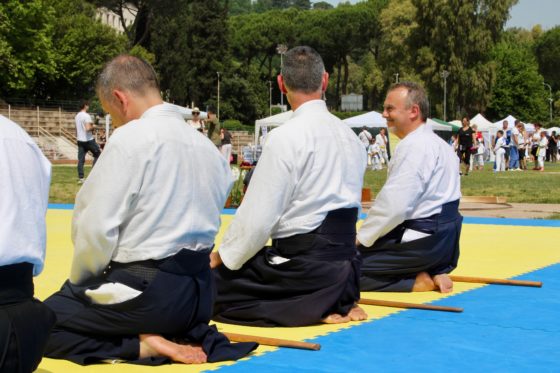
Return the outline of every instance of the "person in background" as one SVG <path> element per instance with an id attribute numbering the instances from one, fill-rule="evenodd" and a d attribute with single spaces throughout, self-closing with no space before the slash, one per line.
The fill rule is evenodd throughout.
<path id="1" fill-rule="evenodd" d="M 380 151 L 380 157 L 387 167 L 389 163 L 388 146 L 388 139 L 386 134 L 386 130 L 385 128 L 381 128 L 379 134 L 377 134 L 375 138 L 375 142 L 379 145 Z"/>
<path id="2" fill-rule="evenodd" d="M 188 120 L 187 121 L 188 126 L 189 125 L 196 130 L 202 133 L 206 132 L 205 131 L 205 125 L 204 121 L 200 118 L 200 111 L 198 107 L 194 107 L 192 111 L 192 114 L 193 118 Z"/>
<path id="3" fill-rule="evenodd" d="M 519 161 L 520 169 L 523 170 L 527 170 L 526 159 L 527 155 L 528 141 L 525 126 L 522 122 L 520 122 L 518 128 L 519 133 L 518 134 L 518 145 Z"/>
<path id="4" fill-rule="evenodd" d="M 358 136 L 364 147 L 366 151 L 366 153 L 372 138 L 373 137 L 369 131 L 368 131 L 366 126 L 363 126 L 361 131 Z"/>
<path id="5" fill-rule="evenodd" d="M 546 131 L 542 130 L 540 134 L 541 138 L 538 144 L 538 150 L 537 154 L 538 160 L 538 166 L 537 171 L 544 171 L 544 163 L 548 146 L 549 142 L 548 140 Z"/>
<path id="6" fill-rule="evenodd" d="M 496 165 L 495 172 L 501 172 L 505 171 L 505 164 L 506 140 L 504 136 L 504 132 L 501 130 L 499 130 L 496 135 L 496 140 L 494 148 L 496 159 Z"/>
<path id="7" fill-rule="evenodd" d="M 220 133 L 221 148 L 221 153 L 224 158 L 228 163 L 229 164 L 231 163 L 232 145 L 232 136 L 230 132 L 225 128 L 221 128 Z"/>
<path id="8" fill-rule="evenodd" d="M 208 138 L 215 144 L 217 148 L 221 148 L 221 128 L 219 120 L 216 115 L 215 109 L 213 107 L 209 107 L 207 110 L 208 119 L 206 120 L 207 134 Z"/>
<path id="9" fill-rule="evenodd" d="M 470 126 L 469 118 L 465 117 L 462 120 L 462 128 L 460 128 L 457 135 L 458 137 L 458 156 L 460 160 L 464 163 L 464 175 L 468 175 L 469 173 L 471 157 L 471 149 L 475 142 L 475 133 Z"/>
<path id="10" fill-rule="evenodd" d="M 78 171 L 78 183 L 81 184 L 84 182 L 84 167 L 86 155 L 90 151 L 93 156 L 93 166 L 95 165 L 101 153 L 101 151 L 93 136 L 93 132 L 94 128 L 91 116 L 87 112 L 89 108 L 89 103 L 85 101 L 81 104 L 79 113 L 75 117 L 75 122 L 77 135 L 78 155 L 78 163 L 77 167 Z"/>
<path id="11" fill-rule="evenodd" d="M 56 321 L 54 313 L 45 305 L 33 297 L 34 291 L 33 277 L 41 273 L 44 265 L 46 245 L 46 228 L 45 215 L 47 210 L 51 172 L 51 165 L 31 137 L 18 125 L 0 114 L 0 372 L 30 372 L 36 370 L 41 360 L 50 332 Z"/>
<path id="12" fill-rule="evenodd" d="M 539 170 L 540 167 L 538 161 L 539 144 L 541 140 L 541 132 L 543 131 L 542 126 L 540 123 L 534 123 L 535 131 L 532 135 L 531 138 L 531 154 L 533 158 L 534 162 L 534 165 L 533 170 Z"/>

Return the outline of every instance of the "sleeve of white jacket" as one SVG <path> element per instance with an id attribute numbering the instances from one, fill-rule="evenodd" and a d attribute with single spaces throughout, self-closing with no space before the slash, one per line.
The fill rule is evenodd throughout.
<path id="1" fill-rule="evenodd" d="M 113 142 L 104 151 L 77 196 L 72 223 L 72 238 L 74 246 L 74 255 L 71 269 L 70 282 L 79 284 L 93 276 L 99 275 L 109 263 L 117 246 L 120 226 L 126 219 L 129 206 L 133 203 L 139 189 L 142 172 L 141 162 L 132 158 Z"/>
<path id="2" fill-rule="evenodd" d="M 253 175 L 244 199 L 227 231 L 224 236 L 219 252 L 225 266 L 232 270 L 236 270 L 263 248 L 270 237 L 272 231 L 282 215 L 288 203 L 296 182 L 292 163 L 296 156 L 289 143 L 275 136 L 271 132 Z"/>
<path id="3" fill-rule="evenodd" d="M 416 201 L 425 188 L 425 182 L 420 171 L 421 167 L 420 162 L 421 158 L 418 153 L 410 149 L 401 156 L 396 157 L 392 160 L 391 171 L 387 180 L 369 211 L 367 216 L 358 232 L 357 239 L 361 244 L 367 247 L 371 247 L 377 239 L 388 233 L 398 225 L 402 223 L 411 212 Z"/>

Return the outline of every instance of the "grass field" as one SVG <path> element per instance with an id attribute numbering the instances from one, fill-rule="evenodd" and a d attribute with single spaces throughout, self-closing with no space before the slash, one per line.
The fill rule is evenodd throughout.
<path id="1" fill-rule="evenodd" d="M 492 164 L 488 163 L 483 171 L 473 171 L 467 176 L 461 178 L 461 188 L 464 196 L 495 196 L 506 197 L 508 202 L 521 203 L 547 203 L 560 204 L 560 163 L 553 164 L 546 163 L 544 172 L 527 171 L 521 172 L 511 172 L 493 173 Z M 54 165 L 50 193 L 50 203 L 74 203 L 75 196 L 81 186 L 77 184 L 77 175 L 76 166 Z M 378 193 L 386 179 L 386 169 L 382 171 L 367 171 L 364 182 L 364 187 L 369 187 L 374 195 Z M 86 176 L 92 167 L 86 166 Z"/>
<path id="2" fill-rule="evenodd" d="M 468 176 L 461 176 L 461 188 L 463 196 L 488 196 L 507 197 L 507 202 L 520 203 L 541 203 L 560 204 L 560 163 L 545 163 L 545 172 L 530 171 L 512 172 L 508 171 L 499 173 L 494 173 L 492 169 L 493 165 L 491 163 L 487 163 L 484 170 L 471 172 Z M 381 171 L 367 171 L 364 182 L 364 186 L 370 188 L 373 194 L 378 193 L 386 179 L 386 170 Z M 532 162 L 529 167 L 533 166 Z"/>

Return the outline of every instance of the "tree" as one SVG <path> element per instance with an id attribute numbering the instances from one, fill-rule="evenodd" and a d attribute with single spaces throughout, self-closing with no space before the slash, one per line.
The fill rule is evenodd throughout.
<path id="1" fill-rule="evenodd" d="M 554 91 L 560 91 L 560 70 L 557 65 L 560 61 L 560 25 L 547 31 L 540 37 L 536 40 L 535 51 L 536 56 L 539 66 L 539 70 L 542 74 L 546 82 L 551 85 Z"/>
<path id="2" fill-rule="evenodd" d="M 412 58 L 416 63 L 416 71 L 425 83 L 432 99 L 443 100 L 443 80 L 440 74 L 444 69 L 451 74 L 447 80 L 448 103 L 449 111 L 457 116 L 485 110 L 490 98 L 491 86 L 495 76 L 494 66 L 489 53 L 493 45 L 499 41 L 503 27 L 509 16 L 509 10 L 518 0 L 473 0 L 469 1 L 449 0 L 411 0 L 416 8 L 415 22 L 419 25 L 411 39 L 410 49 L 413 53 Z"/>
<path id="3" fill-rule="evenodd" d="M 522 120 L 531 121 L 543 121 L 547 119 L 548 109 L 547 102 L 548 92 L 544 91 L 543 78 L 539 73 L 537 63 L 528 44 L 521 44 L 513 40 L 505 40 L 494 48 L 491 57 L 497 63 L 496 80 L 492 90 L 492 96 L 486 113 L 488 117 L 502 118 L 510 114 Z"/>
<path id="4" fill-rule="evenodd" d="M 313 4 L 313 9 L 319 9 L 326 10 L 334 8 L 332 7 L 334 6 L 325 1 L 319 1 L 314 3 Z"/>
<path id="5" fill-rule="evenodd" d="M 41 77 L 50 76 L 56 73 L 55 55 L 52 46 L 52 41 L 54 18 L 54 10 L 42 0 L 34 0 L 23 2 L 12 0 L 0 2 L 0 67 L 2 71 L 0 75 L 0 94 L 4 96 L 35 96 L 34 88 L 41 84 Z"/>
<path id="6" fill-rule="evenodd" d="M 201 106 L 216 95 L 217 72 L 227 72 L 229 59 L 227 37 L 227 5 L 224 1 L 216 0 L 181 0 L 177 1 L 163 0 L 161 6 L 166 11 L 161 11 L 154 17 L 151 30 L 151 50 L 156 54 L 156 69 L 160 73 L 162 89 L 168 92 L 170 99 L 182 104 L 193 104 Z"/>
<path id="7" fill-rule="evenodd" d="M 43 84 L 41 96 L 60 99 L 75 99 L 90 98 L 95 95 L 94 88 L 95 81 L 105 62 L 125 51 L 126 43 L 126 38 L 111 28 L 95 20 L 95 8 L 90 4 L 84 1 L 68 0 L 47 0 L 55 10 L 57 21 L 54 26 L 54 33 L 52 37 L 53 47 L 56 52 L 54 60 L 57 67 L 57 74 L 42 77 Z"/>

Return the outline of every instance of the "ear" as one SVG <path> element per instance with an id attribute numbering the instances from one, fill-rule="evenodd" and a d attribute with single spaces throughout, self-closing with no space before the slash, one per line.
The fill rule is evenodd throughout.
<path id="1" fill-rule="evenodd" d="M 127 95 L 123 92 L 115 89 L 112 93 L 118 108 L 119 109 L 124 113 L 126 113 L 128 109 L 129 103 Z"/>
<path id="2" fill-rule="evenodd" d="M 280 90 L 283 94 L 287 94 L 287 90 L 285 85 L 284 82 L 283 77 L 280 73 L 277 77 L 277 82 Z"/>
<path id="3" fill-rule="evenodd" d="M 327 87 L 329 82 L 329 76 L 328 72 L 324 72 L 322 78 L 322 84 L 321 88 L 322 92 L 326 92 Z"/>
<path id="4" fill-rule="evenodd" d="M 420 110 L 418 105 L 412 105 L 411 109 L 410 110 L 411 112 L 410 117 L 413 121 L 414 120 L 420 117 Z"/>

